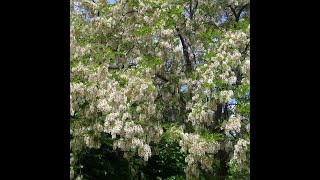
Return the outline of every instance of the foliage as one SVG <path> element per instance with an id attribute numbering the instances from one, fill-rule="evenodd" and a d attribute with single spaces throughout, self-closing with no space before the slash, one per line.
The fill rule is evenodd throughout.
<path id="1" fill-rule="evenodd" d="M 71 126 L 70 179 L 249 179 L 250 173 L 250 1 L 244 0 L 119 0 L 112 4 L 104 0 L 70 0 L 70 80 L 70 120 Z"/>

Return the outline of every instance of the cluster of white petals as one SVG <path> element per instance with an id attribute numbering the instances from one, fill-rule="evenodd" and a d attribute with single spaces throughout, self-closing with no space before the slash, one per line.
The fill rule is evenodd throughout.
<path id="1" fill-rule="evenodd" d="M 185 160 L 187 164 L 187 166 L 185 170 L 187 177 L 187 179 L 191 179 L 194 177 L 198 178 L 199 176 L 199 169 L 201 169 L 207 171 L 212 171 L 213 155 L 217 153 L 220 148 L 220 144 L 216 141 L 212 140 L 207 140 L 203 138 L 201 138 L 199 134 L 181 133 L 181 139 L 179 143 L 181 147 L 181 151 L 187 154 Z M 199 166 L 200 163 L 200 168 Z"/>
<path id="2" fill-rule="evenodd" d="M 227 136 L 231 134 L 230 133 L 235 136 L 237 132 L 238 133 L 239 133 L 241 129 L 241 118 L 238 114 L 237 116 L 235 115 L 231 115 L 228 121 L 225 121 L 221 127 L 221 129 L 224 129 L 225 133 Z"/>
<path id="3" fill-rule="evenodd" d="M 248 161 L 246 154 L 249 148 L 250 142 L 250 141 L 243 139 L 239 139 L 234 147 L 233 157 L 231 158 L 230 162 L 234 164 L 237 168 L 241 169 L 244 168 L 248 168 L 245 163 L 246 163 L 247 159 Z"/>

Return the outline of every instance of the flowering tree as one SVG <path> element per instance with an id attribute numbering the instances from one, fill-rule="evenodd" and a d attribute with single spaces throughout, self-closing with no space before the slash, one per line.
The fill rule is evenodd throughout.
<path id="1" fill-rule="evenodd" d="M 127 160 L 139 155 L 146 163 L 156 152 L 156 147 L 163 138 L 179 144 L 180 151 L 185 155 L 185 179 L 198 179 L 201 174 L 208 173 L 213 177 L 225 179 L 249 179 L 250 167 L 250 39 L 250 2 L 246 0 L 118 0 L 113 5 L 104 0 L 71 0 L 70 46 L 71 81 L 70 86 L 71 156 L 70 179 L 82 178 L 76 168 L 82 165 L 78 160 L 83 152 L 91 148 L 99 149 L 106 135 L 111 136 L 113 151 L 121 152 Z"/>

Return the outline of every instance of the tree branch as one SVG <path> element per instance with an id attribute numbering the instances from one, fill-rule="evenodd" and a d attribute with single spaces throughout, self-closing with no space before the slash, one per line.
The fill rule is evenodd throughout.
<path id="1" fill-rule="evenodd" d="M 108 69 L 111 70 L 120 69 L 124 68 L 124 65 L 120 66 L 122 67 L 118 66 L 108 66 Z"/>
<path id="2" fill-rule="evenodd" d="M 182 94 L 180 92 L 180 99 L 185 105 L 186 103 L 186 102 Z"/>
<path id="3" fill-rule="evenodd" d="M 183 38 L 181 34 L 180 35 L 180 31 L 179 28 L 176 28 L 179 37 L 183 48 L 183 52 L 186 64 L 186 68 L 188 71 L 192 71 L 192 66 L 189 55 L 187 48 L 187 47 Z"/>
<path id="4" fill-rule="evenodd" d="M 109 71 L 110 70 L 121 69 L 125 68 L 125 65 L 121 64 L 123 65 L 117 66 L 108 66 Z M 128 64 L 128 68 L 130 68 L 135 66 L 138 64 L 130 63 Z"/>
<path id="5" fill-rule="evenodd" d="M 245 50 L 242 52 L 240 53 L 242 54 L 246 53 L 248 49 L 249 45 L 250 47 L 249 43 L 247 44 L 246 45 Z"/>
<path id="6" fill-rule="evenodd" d="M 223 113 L 224 119 L 225 121 L 228 117 L 228 104 L 226 103 L 224 107 L 224 112 Z"/>
<path id="7" fill-rule="evenodd" d="M 240 18 L 240 16 L 242 12 L 248 5 L 249 4 L 245 4 L 245 5 L 241 7 L 238 13 L 236 12 L 235 7 L 234 9 L 231 5 L 227 5 L 227 8 L 228 6 L 231 10 L 234 16 L 235 16 L 236 22 L 238 22 Z"/>
<path id="8" fill-rule="evenodd" d="M 127 56 L 128 54 L 135 46 L 134 44 L 126 53 Z"/>
<path id="9" fill-rule="evenodd" d="M 193 16 L 197 8 L 198 4 L 198 0 L 197 0 L 195 6 L 192 10 L 190 8 L 190 19 L 193 19 Z"/>
<path id="10" fill-rule="evenodd" d="M 233 14 L 236 19 L 236 22 L 238 22 L 237 18 L 237 14 L 235 10 L 231 5 L 227 5 L 227 8 L 228 6 L 231 10 Z"/>
<path id="11" fill-rule="evenodd" d="M 244 9 L 245 8 L 249 5 L 248 4 L 244 4 L 246 5 L 242 6 L 238 13 L 238 21 L 239 19 L 241 14 Z"/>
<path id="12" fill-rule="evenodd" d="M 154 74 L 157 75 L 155 76 L 161 79 L 166 82 L 170 82 L 168 81 L 170 80 L 163 75 L 159 73 Z"/>
<path id="13" fill-rule="evenodd" d="M 126 16 L 126 15 L 131 13 L 138 12 L 137 10 L 133 10 L 129 11 L 124 14 L 122 14 L 122 16 Z"/>

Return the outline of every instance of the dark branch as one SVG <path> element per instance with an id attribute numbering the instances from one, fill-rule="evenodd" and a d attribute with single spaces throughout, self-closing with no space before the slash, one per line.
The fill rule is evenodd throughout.
<path id="1" fill-rule="evenodd" d="M 109 71 L 110 70 L 121 69 L 125 68 L 125 65 L 121 65 L 119 66 L 108 66 Z M 128 69 L 129 68 L 136 66 L 137 65 L 133 63 L 129 63 L 128 65 Z"/>
<path id="2" fill-rule="evenodd" d="M 219 26 L 214 22 L 212 21 L 208 21 L 207 24 L 213 26 L 218 29 L 221 30 Z"/>
<path id="3" fill-rule="evenodd" d="M 234 9 L 231 5 L 227 5 L 227 8 L 228 6 L 231 10 L 236 20 L 236 22 L 238 22 L 240 18 L 240 16 L 242 12 L 248 5 L 249 4 L 245 4 L 245 5 L 241 7 L 238 13 L 236 12 L 235 7 Z"/>
<path id="4" fill-rule="evenodd" d="M 220 118 L 221 120 L 222 114 L 222 109 L 223 107 L 221 103 L 217 104 L 217 110 L 215 111 L 214 120 L 216 123 Z"/>
<path id="5" fill-rule="evenodd" d="M 129 63 L 128 66 L 130 68 L 136 66 L 138 64 L 133 63 Z"/>
<path id="6" fill-rule="evenodd" d="M 155 76 L 161 79 L 166 82 L 170 82 L 168 81 L 170 80 L 163 75 L 158 73 L 154 74 L 157 75 Z"/>
<path id="7" fill-rule="evenodd" d="M 190 16 L 191 19 L 193 19 L 193 16 L 196 10 L 198 5 L 198 1 L 197 0 L 195 6 L 192 10 Z"/>
<path id="8" fill-rule="evenodd" d="M 229 7 L 231 10 L 233 14 L 236 19 L 236 22 L 238 22 L 237 18 L 237 14 L 234 8 L 230 5 L 226 6 Z"/>
<path id="9" fill-rule="evenodd" d="M 188 71 L 192 71 L 192 66 L 189 55 L 187 48 L 187 47 L 184 40 L 182 36 L 179 32 L 180 32 L 179 28 L 176 28 L 176 29 L 178 33 L 178 35 L 182 44 L 184 57 L 186 62 L 186 68 Z"/>
<path id="10" fill-rule="evenodd" d="M 246 53 L 248 49 L 249 45 L 249 44 L 250 43 L 246 44 L 245 50 L 242 52 L 240 53 L 242 54 Z"/>
<path id="11" fill-rule="evenodd" d="M 186 103 L 186 102 L 182 94 L 180 94 L 180 99 L 185 105 Z"/>
<path id="12" fill-rule="evenodd" d="M 136 46 L 134 45 L 127 51 L 126 55 L 128 55 L 128 53 Z"/>
<path id="13" fill-rule="evenodd" d="M 138 12 L 137 10 L 131 10 L 133 11 L 129 11 L 124 14 L 122 14 L 122 16 L 126 16 L 128 14 Z"/>
<path id="14" fill-rule="evenodd" d="M 224 112 L 223 116 L 224 114 L 224 119 L 225 121 L 228 117 L 228 104 L 226 103 L 224 107 L 224 111 L 223 114 Z"/>
<path id="15" fill-rule="evenodd" d="M 189 7 L 189 11 L 190 17 L 192 20 L 192 0 L 190 0 Z"/>
<path id="16" fill-rule="evenodd" d="M 242 6 L 237 15 L 237 16 L 238 21 L 242 12 L 248 5 L 249 4 L 244 4 L 246 5 Z"/>
<path id="17" fill-rule="evenodd" d="M 120 66 L 122 67 L 118 66 L 108 66 L 108 69 L 111 70 L 120 69 L 124 68 L 124 65 Z"/>

